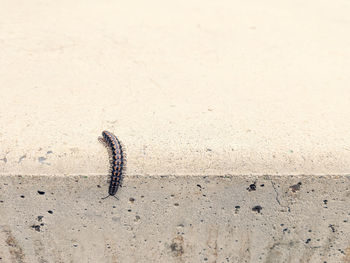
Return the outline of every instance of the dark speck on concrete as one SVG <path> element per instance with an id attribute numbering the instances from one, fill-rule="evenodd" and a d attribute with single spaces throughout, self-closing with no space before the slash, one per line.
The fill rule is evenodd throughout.
<path id="1" fill-rule="evenodd" d="M 41 222 L 43 217 L 44 216 L 38 216 L 37 219 L 40 223 Z"/>
<path id="2" fill-rule="evenodd" d="M 249 186 L 247 189 L 249 191 L 255 191 L 256 189 L 256 184 L 254 183 L 250 185 Z"/>
<path id="3" fill-rule="evenodd" d="M 308 238 L 305 243 L 308 244 L 311 240 L 312 239 Z"/>
<path id="4" fill-rule="evenodd" d="M 43 157 L 39 157 L 38 160 L 39 162 L 43 162 L 48 158 Z"/>
<path id="5" fill-rule="evenodd" d="M 132 197 L 130 197 L 129 200 L 131 203 L 134 203 L 135 199 Z"/>
<path id="6" fill-rule="evenodd" d="M 289 187 L 290 188 L 292 192 L 296 192 L 300 190 L 301 188 L 302 183 L 300 182 L 298 182 L 298 183 Z"/>
<path id="7" fill-rule="evenodd" d="M 32 225 L 31 228 L 33 228 L 35 231 L 40 232 L 40 225 Z"/>
<path id="8" fill-rule="evenodd" d="M 263 208 L 259 205 L 255 206 L 252 208 L 252 212 L 253 211 L 260 213 L 262 209 Z"/>
<path id="9" fill-rule="evenodd" d="M 50 214 L 53 214 L 53 211 L 51 210 L 46 211 Z"/>
<path id="10" fill-rule="evenodd" d="M 43 191 L 38 190 L 38 192 L 37 190 L 38 194 L 43 195 L 46 193 Z"/>
<path id="11" fill-rule="evenodd" d="M 329 227 L 329 229 L 330 227 L 333 233 L 335 232 L 335 228 L 334 225 L 330 224 Z"/>
<path id="12" fill-rule="evenodd" d="M 25 198 L 25 196 L 23 195 L 19 196 L 22 198 Z"/>

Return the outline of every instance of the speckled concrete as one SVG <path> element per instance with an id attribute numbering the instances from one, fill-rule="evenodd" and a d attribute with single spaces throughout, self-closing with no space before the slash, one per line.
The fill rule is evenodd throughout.
<path id="1" fill-rule="evenodd" d="M 295 176 L 233 177 L 137 177 L 126 178 L 124 186 L 118 194 L 119 200 L 112 198 L 101 200 L 106 194 L 107 185 L 103 176 L 81 177 L 26 177 L 15 176 L 1 178 L 0 193 L 0 262 L 215 262 L 291 262 L 324 262 L 331 263 L 350 262 L 349 252 L 350 248 L 350 177 L 299 177 Z"/>
<path id="2" fill-rule="evenodd" d="M 319 0 L 213 1 L 207 0 L 91 1 L 81 0 L 41 1 L 2 0 L 0 6 L 0 262 L 85 262 L 238 262 L 291 263 L 302 262 L 329 263 L 350 262 L 349 210 L 350 142 L 350 22 L 350 2 L 346 0 L 325 1 Z M 114 132 L 124 144 L 128 159 L 125 185 L 118 194 L 119 200 L 112 198 L 101 200 L 107 193 L 108 156 L 106 150 L 96 139 L 104 129 Z"/>

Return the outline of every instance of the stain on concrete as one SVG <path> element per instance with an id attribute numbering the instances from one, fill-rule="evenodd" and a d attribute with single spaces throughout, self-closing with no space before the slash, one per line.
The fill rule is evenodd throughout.
<path id="1" fill-rule="evenodd" d="M 170 248 L 172 256 L 177 257 L 181 257 L 184 253 L 184 240 L 182 236 L 178 235 L 173 239 L 171 245 L 170 243 Z"/>
<path id="2" fill-rule="evenodd" d="M 345 254 L 342 260 L 343 260 L 344 263 L 350 263 L 350 244 L 345 250 Z"/>
<path id="3" fill-rule="evenodd" d="M 20 246 L 18 242 L 12 234 L 11 230 L 8 228 L 2 231 L 7 235 L 6 242 L 7 245 L 11 256 L 12 262 L 23 263 L 25 262 L 24 259 L 25 258 L 22 247 Z"/>

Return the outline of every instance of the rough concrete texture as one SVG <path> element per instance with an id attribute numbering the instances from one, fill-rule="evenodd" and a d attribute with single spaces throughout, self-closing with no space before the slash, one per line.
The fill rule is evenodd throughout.
<path id="1" fill-rule="evenodd" d="M 350 148 L 350 74 L 350 2 L 345 0 L 327 1 L 268 0 L 264 1 L 182 1 L 67 1 L 4 1 L 0 6 L 0 262 L 271 262 L 350 262 L 349 202 Z M 96 141 L 104 128 L 113 132 L 124 142 L 129 159 L 125 185 L 118 194 L 119 200 L 112 198 L 101 200 L 107 193 L 108 159 L 106 149 Z"/>
<path id="2" fill-rule="evenodd" d="M 124 186 L 118 194 L 119 200 L 112 198 L 101 200 L 105 194 L 105 180 L 98 176 L 86 177 L 29 177 L 10 176 L 2 178 L 0 201 L 0 255 L 2 262 L 270 262 L 340 262 L 350 262 L 350 245 L 349 241 L 350 223 L 349 205 L 350 191 L 350 177 L 300 177 L 296 176 L 218 177 L 134 177 L 125 179 Z"/>

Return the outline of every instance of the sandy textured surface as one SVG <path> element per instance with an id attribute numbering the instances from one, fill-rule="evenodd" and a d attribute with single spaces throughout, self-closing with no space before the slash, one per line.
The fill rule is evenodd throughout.
<path id="1" fill-rule="evenodd" d="M 234 1 L 205 2 L 199 1 L 150 1 L 146 3 L 114 1 L 65 1 L 60 3 L 40 1 L 22 2 L 2 1 L 0 12 L 0 89 L 1 93 L 0 116 L 0 174 L 64 175 L 73 174 L 86 175 L 106 173 L 107 152 L 96 140 L 102 130 L 107 129 L 119 136 L 126 146 L 130 175 L 155 175 L 174 174 L 178 175 L 271 174 L 350 174 L 350 94 L 349 90 L 350 48 L 350 3 L 346 1 L 308 3 L 289 1 L 246 2 Z"/>

